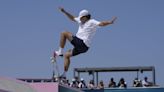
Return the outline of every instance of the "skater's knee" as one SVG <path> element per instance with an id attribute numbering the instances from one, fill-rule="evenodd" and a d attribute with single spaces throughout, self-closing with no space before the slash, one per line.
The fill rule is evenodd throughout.
<path id="1" fill-rule="evenodd" d="M 70 41 L 74 38 L 72 38 L 72 33 L 68 32 L 69 31 L 65 31 L 60 34 L 62 35 L 60 36 L 65 37 Z"/>
<path id="2" fill-rule="evenodd" d="M 70 58 L 72 55 L 71 51 L 69 51 L 65 53 L 64 57 L 66 58 Z"/>
<path id="3" fill-rule="evenodd" d="M 70 34 L 70 32 L 66 31 L 65 31 L 60 34 L 66 36 Z"/>

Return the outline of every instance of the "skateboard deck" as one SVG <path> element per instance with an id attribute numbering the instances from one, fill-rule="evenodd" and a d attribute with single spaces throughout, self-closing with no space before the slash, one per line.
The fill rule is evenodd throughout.
<path id="1" fill-rule="evenodd" d="M 53 78 L 58 78 L 60 75 L 59 66 L 58 68 L 57 59 L 57 54 L 54 52 L 52 57 L 50 58 L 51 60 L 52 65 L 53 69 Z"/>

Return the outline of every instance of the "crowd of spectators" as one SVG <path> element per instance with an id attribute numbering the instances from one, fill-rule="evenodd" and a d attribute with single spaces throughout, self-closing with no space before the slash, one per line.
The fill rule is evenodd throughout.
<path id="1" fill-rule="evenodd" d="M 142 80 L 137 79 L 139 78 L 135 78 L 133 82 L 133 87 L 148 87 L 153 86 L 153 83 L 148 81 L 148 77 L 144 77 L 144 79 Z"/>
<path id="2" fill-rule="evenodd" d="M 79 77 L 74 77 L 76 78 L 73 78 L 71 82 L 65 78 L 61 80 L 61 83 L 65 85 L 67 85 L 71 87 L 77 88 L 81 88 L 96 89 L 104 89 L 105 86 L 103 80 L 102 80 L 97 84 L 99 85 L 95 85 L 94 81 L 92 80 L 89 81 L 87 85 L 85 81 L 83 78 L 79 79 L 77 78 Z M 124 78 L 120 78 L 119 83 L 118 81 L 117 85 L 114 79 L 114 78 L 111 78 L 107 86 L 105 87 L 112 88 L 127 88 L 127 83 Z M 138 80 L 140 79 L 136 78 L 133 80 L 133 85 L 131 86 L 136 87 L 146 87 L 153 86 L 151 82 L 148 81 L 148 77 L 146 77 L 142 80 Z"/>

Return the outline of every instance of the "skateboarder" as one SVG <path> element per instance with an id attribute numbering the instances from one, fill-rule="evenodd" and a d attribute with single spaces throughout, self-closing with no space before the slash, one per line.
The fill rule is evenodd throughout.
<path id="1" fill-rule="evenodd" d="M 85 10 L 81 10 L 78 17 L 76 17 L 69 13 L 63 8 L 60 7 L 59 10 L 67 16 L 70 20 L 79 24 L 79 28 L 76 34 L 77 35 L 75 35 L 70 32 L 66 31 L 61 33 L 60 43 L 59 50 L 54 52 L 54 54 L 58 56 L 62 56 L 63 55 L 64 57 L 64 73 L 60 76 L 62 77 L 66 77 L 66 72 L 68 71 L 70 63 L 70 57 L 78 55 L 82 53 L 83 53 L 87 52 L 90 47 L 91 41 L 96 32 L 97 27 L 100 26 L 106 26 L 112 24 L 113 24 L 116 19 L 116 17 L 114 17 L 110 20 L 112 21 L 101 21 L 101 22 L 91 18 L 91 13 L 90 15 L 89 11 Z M 70 42 L 74 47 L 74 48 L 69 50 L 64 54 L 63 54 L 63 50 L 65 46 L 66 42 L 66 40 L 69 40 Z"/>

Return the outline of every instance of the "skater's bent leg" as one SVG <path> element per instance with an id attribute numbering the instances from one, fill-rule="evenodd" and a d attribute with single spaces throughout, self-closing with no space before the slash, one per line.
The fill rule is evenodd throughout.
<path id="1" fill-rule="evenodd" d="M 63 48 L 64 48 L 67 38 L 69 41 L 72 41 L 73 37 L 72 39 L 72 33 L 71 33 L 67 31 L 61 33 L 60 43 L 60 47 Z"/>
<path id="2" fill-rule="evenodd" d="M 72 50 L 70 50 L 67 52 L 66 53 L 64 56 L 64 71 L 67 72 L 69 68 L 70 62 L 70 58 L 72 55 Z"/>
<path id="3" fill-rule="evenodd" d="M 66 43 L 67 38 L 69 41 L 72 41 L 73 37 L 72 38 L 72 33 L 66 31 L 61 33 L 60 43 L 59 50 L 57 51 L 55 51 L 55 56 L 57 54 L 59 56 L 63 56 L 63 49 Z"/>

